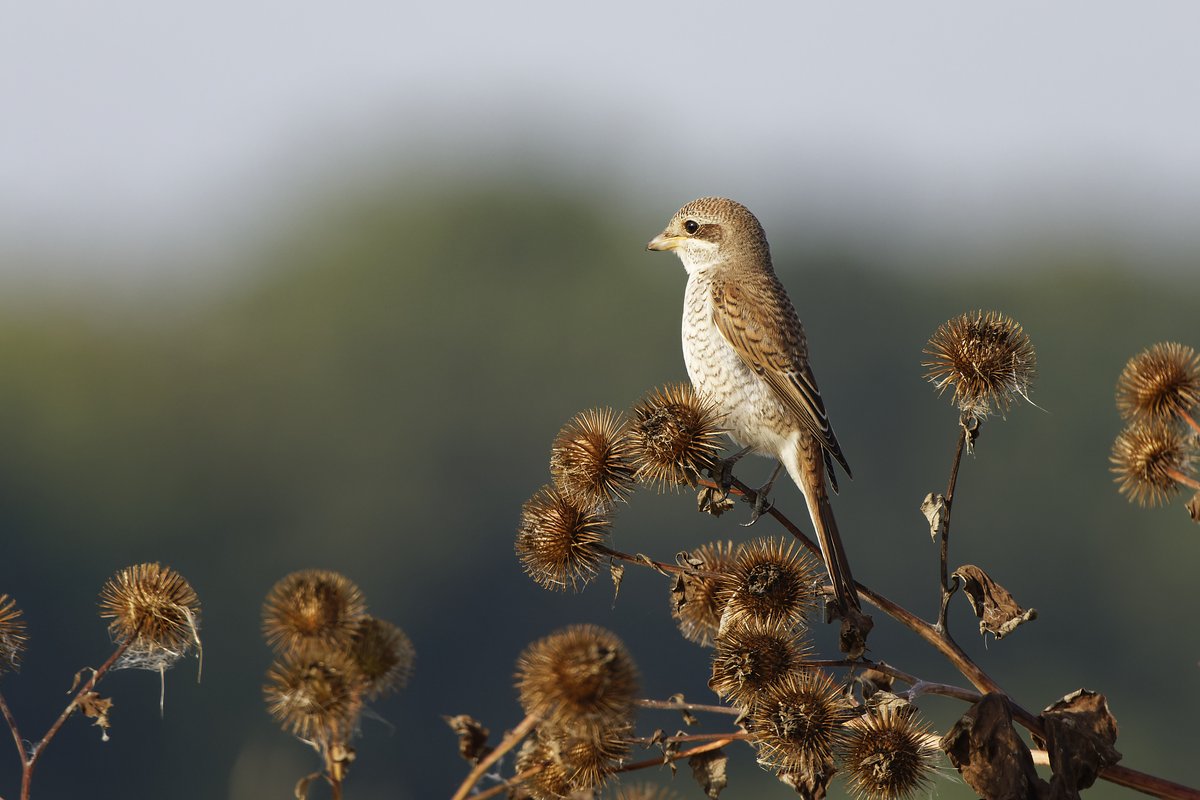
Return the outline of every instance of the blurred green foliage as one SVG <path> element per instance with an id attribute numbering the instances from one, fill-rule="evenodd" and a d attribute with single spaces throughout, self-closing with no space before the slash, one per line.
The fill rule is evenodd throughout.
<path id="1" fill-rule="evenodd" d="M 263 710 L 260 687 L 270 656 L 259 635 L 259 603 L 276 578 L 309 566 L 340 570 L 360 584 L 374 612 L 405 627 L 419 651 L 413 682 L 368 720 L 347 794 L 356 799 L 447 797 L 466 771 L 439 714 L 472 713 L 498 733 L 520 719 L 511 684 L 512 663 L 527 642 L 571 621 L 601 623 L 623 636 L 643 669 L 646 695 L 706 698 L 707 654 L 676 635 L 669 619 L 665 578 L 630 568 L 615 608 L 606 576 L 579 596 L 544 593 L 522 575 L 511 546 L 520 504 L 545 480 L 549 442 L 566 418 L 592 404 L 624 408 L 652 386 L 684 377 L 677 336 L 684 274 L 675 258 L 640 251 L 673 211 L 519 181 L 438 190 L 407 180 L 375 190 L 331 192 L 246 256 L 240 274 L 187 298 L 176 285 L 141 286 L 124 296 L 6 294 L 0 323 L 0 590 L 15 597 L 29 620 L 31 643 L 23 670 L 1 684 L 29 738 L 41 736 L 77 669 L 103 660 L 108 645 L 94 597 L 108 574 L 138 560 L 167 562 L 190 579 L 204 603 L 205 674 L 199 687 L 188 664 L 168 674 L 165 717 L 159 719 L 157 676 L 120 673 L 102 685 L 116 700 L 111 741 L 74 719 L 41 761 L 34 796 L 252 798 L 287 796 L 295 780 L 316 767 L 312 753 L 277 729 Z M 808 328 L 815 370 L 856 477 L 834 502 L 859 579 L 928 616 L 935 611 L 937 564 L 918 505 L 925 492 L 944 489 L 957 415 L 922 379 L 921 347 L 940 321 L 973 307 L 1001 309 L 1022 323 L 1040 353 L 1035 403 L 990 421 L 959 479 L 951 560 L 981 565 L 1042 616 L 1001 643 L 981 644 L 963 603 L 952 609 L 959 640 L 1026 706 L 1035 710 L 1081 686 L 1106 692 L 1121 726 L 1125 764 L 1195 785 L 1195 642 L 1197 531 L 1180 507 L 1139 511 L 1117 496 L 1108 472 L 1107 451 L 1119 426 L 1111 390 L 1125 359 L 1156 340 L 1177 339 L 1200 347 L 1199 287 L 1155 279 L 1109 253 L 1015 246 L 984 269 L 956 270 L 948 252 L 920 271 L 768 225 L 778 270 Z M 640 492 L 616 520 L 616 546 L 662 558 L 706 540 L 778 533 L 767 519 L 747 534 L 741 510 L 718 520 L 695 515 L 690 498 Z M 932 679 L 963 682 L 913 637 L 878 615 L 871 654 Z M 740 747 L 731 766 L 730 796 L 788 797 Z M 953 702 L 931 697 L 922 704 L 942 730 L 963 709 Z M 15 751 L 0 749 L 0 793 L 18 786 Z M 948 767 L 938 796 L 972 796 Z M 786 486 L 775 500 L 803 520 L 799 493 Z M 645 714 L 643 727 L 674 729 L 677 718 Z M 683 797 L 700 796 L 685 771 L 676 782 Z M 762 460 L 741 470 L 755 482 L 768 471 Z M 1098 786 L 1089 797 L 1118 796 L 1113 787 Z"/>

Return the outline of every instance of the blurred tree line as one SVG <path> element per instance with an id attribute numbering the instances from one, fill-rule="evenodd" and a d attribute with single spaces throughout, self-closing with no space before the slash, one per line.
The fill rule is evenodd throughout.
<path id="1" fill-rule="evenodd" d="M 119 673 L 104 684 L 115 700 L 110 741 L 73 719 L 40 766 L 35 797 L 287 797 L 311 755 L 277 729 L 263 709 L 261 687 L 270 656 L 259 633 L 261 600 L 276 579 L 296 568 L 341 570 L 363 588 L 374 611 L 408 630 L 418 651 L 414 679 L 367 721 L 347 796 L 361 799 L 447 797 L 466 770 L 439 715 L 471 712 L 498 733 L 520 719 L 511 684 L 513 661 L 528 641 L 571 622 L 598 622 L 621 635 L 640 664 L 647 696 L 709 698 L 707 653 L 678 636 L 669 618 L 667 578 L 630 572 L 615 605 L 605 580 L 580 595 L 550 596 L 522 575 L 511 549 L 520 504 L 548 478 L 545 461 L 554 432 L 575 412 L 597 403 L 623 409 L 653 386 L 684 377 L 678 330 L 684 275 L 677 263 L 640 252 L 673 210 L 523 180 L 439 189 L 408 180 L 370 190 L 338 190 L 296 212 L 292 224 L 246 253 L 239 273 L 185 297 L 177 283 L 131 287 L 127 293 L 6 291 L 0 303 L 0 585 L 26 612 L 31 640 L 21 673 L 4 677 L 2 688 L 30 736 L 50 725 L 74 673 L 108 652 L 94 597 L 108 575 L 127 564 L 158 559 L 186 575 L 203 602 L 204 676 L 197 686 L 191 664 L 167 674 L 165 717 L 159 719 L 156 675 Z M 920 270 L 804 229 L 779 208 L 762 210 L 780 274 L 808 328 L 815 371 L 856 477 L 834 502 L 858 577 L 928 616 L 935 613 L 937 557 L 917 504 L 946 481 L 958 415 L 922 381 L 921 348 L 938 323 L 965 310 L 996 308 L 1021 321 L 1038 350 L 1040 376 L 1029 405 L 989 422 L 959 478 L 952 560 L 983 565 L 1041 618 L 985 651 L 963 606 L 954 608 L 959 640 L 1026 706 L 1036 710 L 1080 686 L 1105 692 L 1121 726 L 1124 764 L 1192 785 L 1200 783 L 1194 751 L 1197 598 L 1194 573 L 1200 538 L 1180 507 L 1141 512 L 1116 494 L 1107 455 L 1120 425 L 1111 396 L 1124 360 L 1156 340 L 1173 339 L 1200 347 L 1196 283 L 1172 283 L 1104 248 L 1025 245 L 989 255 L 989 268 L 957 269 L 955 253 L 938 253 Z M 663 558 L 709 540 L 779 533 L 765 519 L 748 535 L 741 509 L 719 520 L 696 515 L 689 497 L 637 495 L 616 521 L 615 546 Z M 880 618 L 871 642 L 888 661 L 932 680 L 956 677 L 912 637 Z M 761 796 L 788 797 L 742 749 L 731 764 L 731 797 L 754 785 Z M 943 730 L 963 709 L 953 701 L 927 697 L 921 705 Z M 0 794 L 18 786 L 16 753 L 0 745 Z M 971 796 L 954 776 L 939 783 L 939 796 Z M 781 485 L 776 502 L 800 510 L 800 494 Z M 741 470 L 755 483 L 769 471 L 762 460 Z M 701 796 L 683 774 L 676 782 L 684 797 Z M 669 714 L 645 728 L 680 726 Z M 1089 797 L 1117 796 L 1113 787 L 1098 786 Z"/>

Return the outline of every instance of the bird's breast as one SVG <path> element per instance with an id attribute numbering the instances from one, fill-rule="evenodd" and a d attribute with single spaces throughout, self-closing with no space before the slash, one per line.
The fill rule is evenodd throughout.
<path id="1" fill-rule="evenodd" d="M 796 425 L 789 424 L 790 414 L 763 379 L 751 370 L 724 337 L 714 322 L 710 285 L 701 273 L 693 273 L 689 278 L 685 296 L 682 330 L 682 340 L 685 363 L 690 379 L 698 392 L 713 401 L 725 417 L 724 426 L 735 441 L 765 455 L 776 457 L 787 446 Z"/>

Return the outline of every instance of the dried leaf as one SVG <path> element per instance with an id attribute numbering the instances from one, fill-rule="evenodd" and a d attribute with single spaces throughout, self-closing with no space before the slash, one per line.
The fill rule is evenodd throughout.
<path id="1" fill-rule="evenodd" d="M 610 574 L 614 587 L 613 608 L 615 608 L 625 570 L 624 565 L 616 562 L 610 562 Z"/>
<path id="2" fill-rule="evenodd" d="M 1122 756 L 1113 746 L 1117 737 L 1117 724 L 1107 705 L 1104 695 L 1085 689 L 1079 689 L 1046 708 L 1040 716 L 1047 738 L 1034 737 L 1036 744 L 1048 752 L 1054 776 L 1051 782 L 1051 796 L 1054 800 L 1079 798 L 1079 791 L 1092 786 L 1100 770 L 1117 763 Z"/>
<path id="3" fill-rule="evenodd" d="M 1046 785 L 1036 774 L 1029 750 L 1014 729 L 1007 699 L 1001 694 L 985 694 L 951 729 L 942 739 L 940 745 L 966 782 L 981 797 L 991 800 L 1036 800 Z"/>
<path id="4" fill-rule="evenodd" d="M 1186 505 L 1186 508 L 1192 520 L 1200 524 L 1200 491 L 1198 491 Z"/>
<path id="5" fill-rule="evenodd" d="M 727 758 L 722 749 L 717 749 L 692 756 L 688 761 L 695 778 L 705 793 L 706 797 L 716 800 L 727 784 L 726 768 Z"/>
<path id="6" fill-rule="evenodd" d="M 826 796 L 829 784 L 837 770 L 832 759 L 827 759 L 820 763 L 813 763 L 804 771 L 781 772 L 777 775 L 780 781 L 794 790 L 798 795 L 806 800 L 821 800 Z"/>
<path id="7" fill-rule="evenodd" d="M 489 730 L 476 720 L 468 715 L 459 715 L 455 716 L 443 716 L 443 719 L 459 737 L 459 755 L 469 762 L 475 764 L 488 755 L 493 749 L 487 743 L 489 736 Z"/>
<path id="8" fill-rule="evenodd" d="M 997 583 L 980 568 L 973 565 L 965 565 L 958 568 L 951 576 L 963 582 L 963 589 L 971 604 L 973 611 L 980 620 L 980 634 L 992 633 L 998 641 L 1023 623 L 1037 618 L 1036 609 L 1023 610 L 1010 593 Z"/>
<path id="9" fill-rule="evenodd" d="M 912 715 L 916 711 L 908 700 L 891 692 L 883 691 L 876 691 L 870 695 L 867 704 L 871 709 L 881 712 L 888 708 L 905 717 Z"/>
<path id="10" fill-rule="evenodd" d="M 97 693 L 92 690 L 83 694 L 77 701 L 77 706 L 85 716 L 94 720 L 94 724 L 102 729 L 102 741 L 109 741 L 108 730 L 110 726 L 108 714 L 113 706 L 112 698 L 103 698 Z"/>
<path id="11" fill-rule="evenodd" d="M 862 695 L 864 700 L 870 700 L 877 692 L 890 692 L 894 684 L 894 678 L 889 674 L 873 669 L 867 669 L 859 676 L 858 680 L 861 686 Z"/>
<path id="12" fill-rule="evenodd" d="M 296 784 L 293 791 L 293 797 L 297 800 L 307 800 L 308 792 L 309 787 L 312 781 L 320 777 L 322 773 L 316 772 L 301 778 Z"/>
<path id="13" fill-rule="evenodd" d="M 691 726 L 698 724 L 699 720 L 690 710 L 683 708 L 681 712 L 685 725 Z M 686 704 L 684 693 L 678 693 L 668 697 L 668 701 L 682 705 Z"/>
<path id="14" fill-rule="evenodd" d="M 920 510 L 929 522 L 931 538 L 935 541 L 947 529 L 949 514 L 944 495 L 940 494 L 930 493 L 925 496 L 920 506 Z"/>
<path id="15" fill-rule="evenodd" d="M 702 513 L 707 513 L 715 517 L 719 517 L 736 505 L 735 501 L 730 497 L 728 493 L 711 487 L 702 487 L 697 496 L 697 510 Z"/>

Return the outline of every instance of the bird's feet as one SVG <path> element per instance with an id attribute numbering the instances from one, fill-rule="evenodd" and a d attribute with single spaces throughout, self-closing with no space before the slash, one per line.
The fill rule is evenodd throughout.
<path id="1" fill-rule="evenodd" d="M 752 506 L 750 519 L 746 523 L 742 523 L 742 527 L 749 527 L 754 525 L 762 515 L 770 511 L 773 507 L 773 503 L 767 499 L 770 486 L 769 484 L 757 490 Z"/>
<path id="2" fill-rule="evenodd" d="M 718 495 L 719 500 L 723 501 L 728 498 L 734 481 L 733 470 L 734 465 L 752 449 L 747 447 L 714 464 L 709 471 L 711 477 L 717 485 Z"/>

